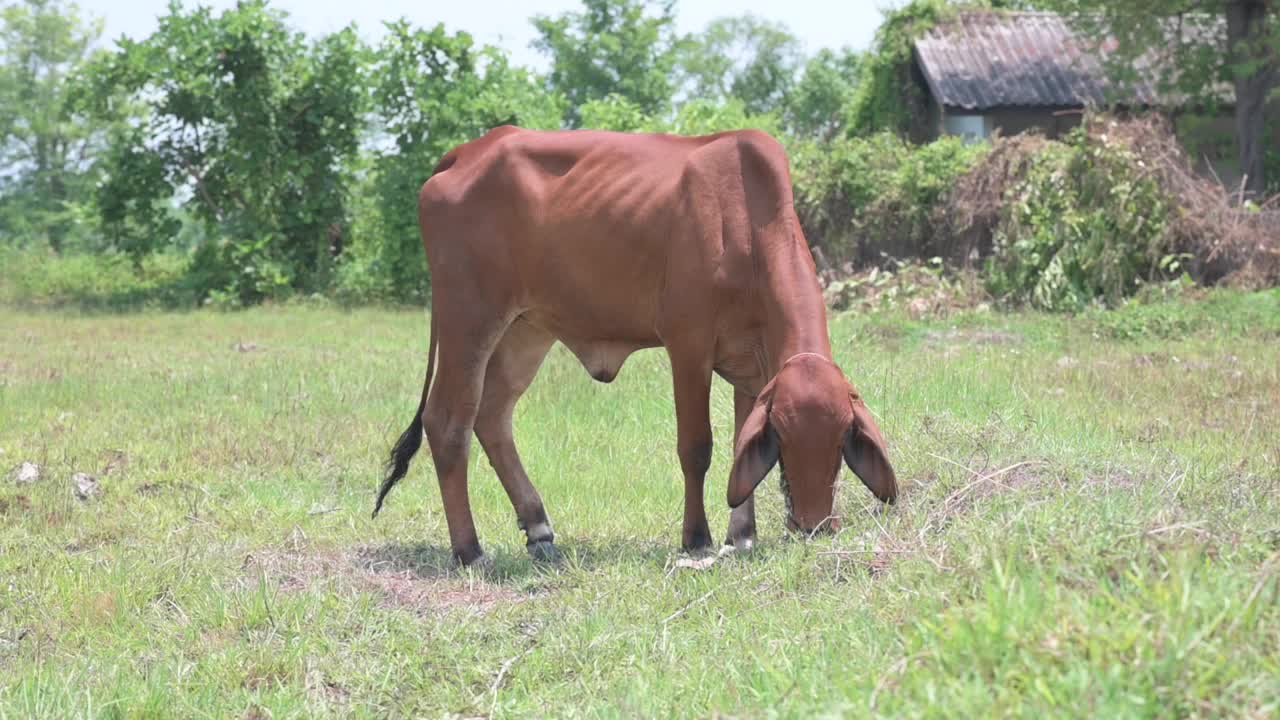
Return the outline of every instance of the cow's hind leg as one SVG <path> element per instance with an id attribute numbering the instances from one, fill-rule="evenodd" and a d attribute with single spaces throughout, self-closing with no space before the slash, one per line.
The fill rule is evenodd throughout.
<path id="1" fill-rule="evenodd" d="M 438 375 L 432 386 L 424 414 L 424 427 L 438 478 L 450 536 L 452 552 L 456 560 L 467 566 L 486 560 L 477 536 L 470 507 L 467 483 L 467 467 L 471 439 L 483 392 L 485 370 L 494 349 L 506 330 L 511 318 L 482 312 L 477 301 L 466 307 L 447 307 L 443 299 L 454 296 L 438 288 L 435 311 L 438 315 L 439 328 Z"/>
<path id="2" fill-rule="evenodd" d="M 489 361 L 485 377 L 483 396 L 475 426 L 475 432 L 506 492 L 516 512 L 518 526 L 525 532 L 528 550 L 535 560 L 556 561 L 560 556 L 554 545 L 554 533 L 540 496 L 530 481 L 520 459 L 514 440 L 512 419 L 515 405 L 533 380 L 554 339 L 549 333 L 522 320 L 516 320 L 506 332 Z"/>

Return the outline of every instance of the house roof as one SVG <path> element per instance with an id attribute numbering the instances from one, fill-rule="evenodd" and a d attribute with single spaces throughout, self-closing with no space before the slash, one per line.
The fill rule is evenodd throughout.
<path id="1" fill-rule="evenodd" d="M 1052 13 L 1030 12 L 965 12 L 931 30 L 915 42 L 915 55 L 936 102 L 946 107 L 971 110 L 1017 107 L 1044 107 L 1061 108 L 1107 104 L 1110 99 L 1133 107 L 1163 104 L 1152 72 L 1141 71 L 1151 66 L 1150 59 L 1139 60 L 1138 80 L 1121 88 L 1109 80 L 1097 55 L 1073 30 L 1063 17 Z"/>

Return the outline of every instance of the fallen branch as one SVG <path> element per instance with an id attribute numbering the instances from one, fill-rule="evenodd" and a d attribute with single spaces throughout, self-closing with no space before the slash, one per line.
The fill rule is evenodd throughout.
<path id="1" fill-rule="evenodd" d="M 491 686 L 490 690 L 492 697 L 490 715 L 491 717 L 495 715 L 498 699 L 498 694 L 504 680 L 511 669 L 515 664 L 533 651 L 536 647 L 536 641 L 522 652 L 506 660 L 500 667 L 500 669 Z"/>

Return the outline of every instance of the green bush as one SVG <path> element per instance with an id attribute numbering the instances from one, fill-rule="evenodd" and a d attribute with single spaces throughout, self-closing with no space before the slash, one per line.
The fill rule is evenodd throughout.
<path id="1" fill-rule="evenodd" d="M 581 129 L 602 130 L 620 132 L 652 132 L 657 130 L 659 121 L 649 115 L 636 103 L 620 95 L 612 94 L 600 99 L 591 100 L 578 107 Z"/>
<path id="2" fill-rule="evenodd" d="M 775 115 L 770 113 L 755 115 L 748 112 L 743 102 L 735 97 L 722 102 L 716 102 L 708 100 L 695 100 L 682 105 L 672 120 L 657 128 L 657 131 L 685 135 L 703 135 L 732 130 L 747 129 L 763 130 L 777 137 L 782 136 L 781 123 Z"/>
<path id="3" fill-rule="evenodd" d="M 987 266 L 988 286 L 993 295 L 1048 310 L 1075 311 L 1099 299 L 1111 305 L 1134 292 L 1143 280 L 1159 277 L 1163 271 L 1176 272 L 1178 258 L 1168 252 L 1165 222 L 1174 208 L 1156 180 L 1147 173 L 1143 163 L 1128 145 L 1077 129 L 1063 143 L 1048 143 L 1031 161 L 1026 177 L 1005 195 L 1003 217 L 993 239 L 994 249 Z"/>
<path id="4" fill-rule="evenodd" d="M 651 132 L 695 136 L 740 129 L 759 129 L 781 137 L 781 121 L 773 114 L 754 115 L 748 112 L 743 102 L 735 97 L 720 101 L 698 99 L 685 103 L 669 118 L 648 115 L 635 103 L 618 95 L 611 95 L 605 98 L 587 102 L 579 110 L 582 127 L 586 129 L 607 130 L 623 132 Z"/>
<path id="5" fill-rule="evenodd" d="M 883 263 L 887 259 L 928 258 L 938 255 L 942 244 L 937 217 L 939 206 L 958 178 L 973 168 L 986 150 L 986 145 L 967 145 L 959 138 L 946 138 L 917 147 L 886 131 L 866 138 L 839 138 L 829 143 L 802 143 L 792 149 L 793 175 L 797 209 L 809 243 L 820 248 L 829 260 L 838 264 L 848 262 L 858 266 Z"/>
<path id="6" fill-rule="evenodd" d="M 149 254 L 138 259 L 119 253 L 57 255 L 45 249 L 34 248 L 23 250 L 0 250 L 0 303 L 33 307 L 52 307 L 69 306 L 85 308 L 118 309 L 155 305 L 168 307 L 195 306 L 198 294 L 190 282 L 191 260 L 189 256 L 172 253 Z"/>

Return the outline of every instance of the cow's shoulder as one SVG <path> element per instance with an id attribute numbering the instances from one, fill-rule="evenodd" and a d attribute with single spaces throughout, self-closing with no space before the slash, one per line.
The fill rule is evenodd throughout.
<path id="1" fill-rule="evenodd" d="M 697 138 L 701 145 L 687 157 L 689 165 L 722 166 L 728 161 L 739 172 L 748 173 L 758 178 L 789 178 L 789 165 L 786 152 L 781 143 L 768 133 L 760 130 L 748 129 L 718 133 Z"/>

